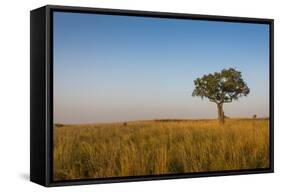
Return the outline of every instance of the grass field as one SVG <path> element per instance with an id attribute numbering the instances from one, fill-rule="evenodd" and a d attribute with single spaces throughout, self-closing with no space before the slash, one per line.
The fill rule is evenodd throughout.
<path id="1" fill-rule="evenodd" d="M 55 125 L 54 130 L 53 169 L 53 177 L 55 181 L 63 180 L 128 176 L 181 173 L 215 171 L 245 169 L 264 168 L 269 167 L 269 119 L 227 119 L 224 126 L 220 126 L 216 120 L 171 120 L 139 121 L 122 123 L 80 125 Z"/>

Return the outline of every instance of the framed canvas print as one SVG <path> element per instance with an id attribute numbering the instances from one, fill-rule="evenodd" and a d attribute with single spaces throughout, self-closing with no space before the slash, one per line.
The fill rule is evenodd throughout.
<path id="1" fill-rule="evenodd" d="M 138 11 L 56 6 L 49 5 L 31 11 L 31 104 L 30 177 L 31 181 L 46 186 L 52 186 L 181 178 L 230 175 L 273 172 L 273 19 L 266 19 Z"/>

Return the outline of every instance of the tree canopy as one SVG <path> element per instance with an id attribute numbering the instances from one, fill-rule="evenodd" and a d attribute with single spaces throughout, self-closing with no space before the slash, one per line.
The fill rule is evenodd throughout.
<path id="1" fill-rule="evenodd" d="M 246 96 L 249 94 L 250 90 L 247 85 L 242 78 L 241 72 L 234 69 L 234 68 L 230 68 L 228 69 L 224 69 L 220 72 L 216 72 L 212 74 L 204 75 L 203 77 L 195 79 L 194 82 L 195 88 L 192 94 L 192 96 L 198 96 L 202 98 L 202 100 L 205 96 L 207 98 L 212 102 L 219 104 L 232 102 L 234 100 L 238 100 L 239 97 Z"/>

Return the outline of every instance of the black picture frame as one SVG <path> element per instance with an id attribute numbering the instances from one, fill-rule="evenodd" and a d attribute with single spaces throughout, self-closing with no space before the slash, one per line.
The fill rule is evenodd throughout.
<path id="1" fill-rule="evenodd" d="M 56 186 L 91 184 L 103 183 L 123 182 L 170 179 L 204 177 L 264 173 L 274 173 L 274 19 L 269 19 L 222 16 L 175 13 L 127 10 L 96 8 L 47 5 L 46 6 L 30 11 L 30 58 L 31 72 L 30 81 L 31 85 L 30 98 L 30 180 L 38 184 L 49 187 Z M 270 147 L 270 167 L 263 169 L 228 171 L 205 172 L 162 175 L 136 176 L 109 178 L 77 180 L 53 182 L 52 177 L 52 157 L 53 113 L 53 31 L 52 25 L 53 17 L 53 11 L 73 12 L 84 13 L 93 13 L 111 15 L 139 16 L 144 17 L 169 18 L 196 20 L 219 21 L 246 23 L 253 23 L 268 24 L 270 27 L 270 59 L 270 67 Z"/>

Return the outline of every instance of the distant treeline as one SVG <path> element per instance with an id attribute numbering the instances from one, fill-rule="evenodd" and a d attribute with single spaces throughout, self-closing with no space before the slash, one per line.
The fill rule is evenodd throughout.
<path id="1" fill-rule="evenodd" d="M 153 121 L 158 122 L 183 122 L 198 121 L 212 121 L 215 119 L 156 119 Z M 264 117 L 260 118 L 256 118 L 256 120 L 267 120 L 270 118 L 268 117 Z M 231 118 L 232 119 L 247 120 L 252 119 L 254 118 Z M 229 118 L 231 117 L 227 117 Z"/>

